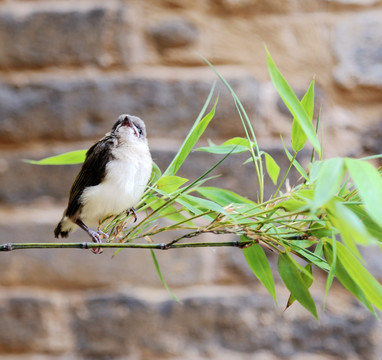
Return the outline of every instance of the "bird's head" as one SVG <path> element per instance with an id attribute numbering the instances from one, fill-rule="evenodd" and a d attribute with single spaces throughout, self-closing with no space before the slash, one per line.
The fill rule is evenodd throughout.
<path id="1" fill-rule="evenodd" d="M 126 142 L 130 142 L 141 141 L 146 142 L 146 128 L 144 122 L 138 117 L 126 114 L 121 114 L 118 118 L 112 129 L 112 134 L 116 136 L 121 140 Z"/>

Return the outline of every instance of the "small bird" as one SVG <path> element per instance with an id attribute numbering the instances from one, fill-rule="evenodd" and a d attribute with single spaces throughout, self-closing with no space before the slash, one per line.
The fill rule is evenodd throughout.
<path id="1" fill-rule="evenodd" d="M 102 138 L 87 151 L 85 161 L 70 190 L 68 206 L 65 210 L 62 218 L 54 230 L 55 237 L 68 237 L 69 232 L 79 227 L 86 231 L 95 243 L 102 243 L 102 237 L 108 236 L 101 231 L 96 231 L 89 228 L 98 226 L 101 220 L 107 217 L 119 214 L 124 211 L 132 212 L 136 222 L 137 218 L 134 208 L 141 198 L 151 175 L 152 165 L 152 160 L 146 136 L 146 130 L 144 122 L 139 117 L 124 114 L 119 116 L 111 131 Z M 93 253 L 102 254 L 102 248 L 92 248 Z"/>

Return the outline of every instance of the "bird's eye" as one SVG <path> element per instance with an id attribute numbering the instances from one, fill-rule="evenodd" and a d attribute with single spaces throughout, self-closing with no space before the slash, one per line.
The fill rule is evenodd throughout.
<path id="1" fill-rule="evenodd" d="M 138 127 L 138 131 L 140 136 L 143 135 L 143 130 L 142 129 Z"/>

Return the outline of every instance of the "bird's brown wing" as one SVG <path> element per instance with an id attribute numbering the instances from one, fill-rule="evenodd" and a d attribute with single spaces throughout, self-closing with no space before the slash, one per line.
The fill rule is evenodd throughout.
<path id="1" fill-rule="evenodd" d="M 71 218 L 75 217 L 79 214 L 81 207 L 80 198 L 85 188 L 98 185 L 104 179 L 106 171 L 106 165 L 112 158 L 111 150 L 115 145 L 116 139 L 112 136 L 105 136 L 90 148 L 87 152 L 85 161 L 70 190 L 69 201 L 65 215 Z"/>

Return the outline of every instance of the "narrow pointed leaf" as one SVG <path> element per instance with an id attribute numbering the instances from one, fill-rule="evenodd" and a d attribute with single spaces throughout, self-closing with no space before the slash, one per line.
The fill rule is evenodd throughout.
<path id="1" fill-rule="evenodd" d="M 158 180 L 157 185 L 158 189 L 162 190 L 164 192 L 169 194 L 175 191 L 181 186 L 189 180 L 187 179 L 182 177 L 174 176 L 163 176 Z"/>
<path id="2" fill-rule="evenodd" d="M 266 256 L 262 247 L 258 244 L 253 244 L 253 245 L 243 249 L 243 252 L 247 262 L 255 275 L 258 279 L 265 287 L 269 292 L 277 303 L 274 280 L 268 260 Z"/>
<path id="3" fill-rule="evenodd" d="M 164 207 L 163 208 L 160 212 L 160 217 L 164 217 L 176 223 L 178 222 L 182 222 L 186 220 L 186 217 L 181 213 L 179 209 L 176 208 L 172 205 L 163 206 L 166 205 L 166 201 L 162 199 L 158 198 L 155 198 L 155 201 L 152 200 L 154 197 L 147 199 L 148 203 L 149 202 L 151 201 L 150 206 L 152 210 L 156 210 L 160 208 L 160 207 Z M 188 221 L 190 222 L 184 223 L 187 225 L 193 225 L 192 221 Z"/>
<path id="4" fill-rule="evenodd" d="M 382 310 L 382 286 L 366 269 L 352 253 L 341 243 L 337 243 L 337 250 L 338 258 L 346 269 L 348 273 L 352 278 L 360 287 L 366 296 L 369 301 L 380 310 Z"/>
<path id="5" fill-rule="evenodd" d="M 54 156 L 49 157 L 39 160 L 23 160 L 26 162 L 31 164 L 40 165 L 66 165 L 79 164 L 84 162 L 86 155 L 87 150 L 77 150 L 73 151 Z"/>
<path id="6" fill-rule="evenodd" d="M 293 165 L 299 173 L 303 176 L 305 180 L 308 180 L 308 176 L 306 172 L 296 159 L 293 160 Z M 292 162 L 293 157 L 285 145 L 283 140 L 282 136 L 280 136 L 284 150 L 290 162 L 291 160 Z"/>
<path id="7" fill-rule="evenodd" d="M 317 135 L 308 115 L 295 94 L 287 82 L 278 69 L 271 56 L 267 48 L 266 47 L 267 57 L 267 61 L 269 73 L 273 84 L 275 88 L 293 116 L 297 120 L 303 131 L 317 152 L 321 155 L 321 147 Z"/>
<path id="8" fill-rule="evenodd" d="M 382 178 L 377 169 L 373 167 L 370 163 L 364 161 L 353 159 L 346 159 L 345 162 L 346 166 L 364 204 L 367 211 L 370 216 L 378 225 L 382 227 Z"/>
<path id="9" fill-rule="evenodd" d="M 244 146 L 235 145 L 231 144 L 226 145 L 222 144 L 223 145 L 216 145 L 205 147 L 200 147 L 196 149 L 195 150 L 195 151 L 199 151 L 216 154 L 224 154 L 231 153 L 233 154 L 238 153 L 242 153 L 248 151 L 248 148 Z"/>
<path id="10" fill-rule="evenodd" d="M 159 278 L 162 284 L 170 295 L 174 300 L 180 303 L 180 301 L 178 297 L 173 293 L 165 281 L 163 277 L 160 269 L 159 264 L 155 255 L 154 251 L 151 248 L 151 253 L 154 264 Z"/>
<path id="11" fill-rule="evenodd" d="M 223 207 L 232 204 L 249 204 L 255 206 L 256 203 L 236 193 L 229 190 L 212 187 L 199 187 L 195 189 L 199 194 L 208 199 L 215 202 Z"/>
<path id="12" fill-rule="evenodd" d="M 314 253 L 307 249 L 298 246 L 297 242 L 290 242 L 289 245 L 291 249 L 292 249 L 302 256 L 305 260 L 310 262 L 312 263 L 319 268 L 325 271 L 329 271 L 330 268 L 326 261 L 318 255 Z M 309 277 L 309 274 L 302 270 L 302 275 L 303 273 L 305 277 Z"/>
<path id="13" fill-rule="evenodd" d="M 319 172 L 316 184 L 313 202 L 314 209 L 317 209 L 325 204 L 340 190 L 340 186 L 345 174 L 345 169 L 342 158 L 332 158 L 323 162 Z"/>
<path id="14" fill-rule="evenodd" d="M 342 285 L 362 303 L 371 312 L 375 313 L 372 305 L 365 295 L 361 288 L 356 282 L 348 273 L 346 269 L 338 258 L 338 256 L 334 261 L 333 255 L 333 247 L 331 243 L 331 239 L 328 238 L 324 243 L 323 248 L 325 256 L 329 264 L 333 264 L 335 260 L 335 273 L 336 277 Z"/>
<path id="15" fill-rule="evenodd" d="M 206 102 L 199 116 L 194 125 L 188 134 L 186 138 L 178 152 L 164 173 L 164 175 L 175 175 L 199 139 L 214 116 L 216 107 L 219 98 L 217 98 L 213 107 L 209 113 L 200 120 L 199 119 L 202 115 L 205 109 L 208 105 L 213 94 L 214 86 L 213 86 L 208 97 Z"/>
<path id="16" fill-rule="evenodd" d="M 361 220 L 369 234 L 375 238 L 373 239 L 379 240 L 377 241 L 382 242 L 382 227 L 377 224 L 371 217 L 369 213 L 364 209 L 363 205 L 354 205 L 346 204 L 347 208 L 349 208 L 353 213 L 357 215 L 360 220 Z"/>
<path id="17" fill-rule="evenodd" d="M 305 283 L 308 288 L 312 285 L 313 282 L 313 278 L 311 277 L 306 276 L 306 274 L 305 273 L 301 273 L 301 276 Z M 285 308 L 284 311 L 290 307 L 296 299 L 291 293 L 288 300 Z M 312 265 L 310 264 L 308 264 L 305 266 L 305 270 L 311 274 L 312 274 Z"/>
<path id="18" fill-rule="evenodd" d="M 157 164 L 153 161 L 152 167 L 152 171 L 150 179 L 149 184 L 155 184 L 162 175 L 161 171 Z"/>
<path id="19" fill-rule="evenodd" d="M 307 138 L 306 134 L 305 134 L 296 118 L 294 118 L 292 123 L 291 140 L 292 149 L 296 152 L 302 150 L 306 142 Z M 309 118 L 310 122 L 312 122 L 314 110 L 314 81 L 313 79 L 307 91 L 301 101 L 301 104 L 304 108 Z"/>
<path id="20" fill-rule="evenodd" d="M 332 260 L 329 272 L 327 278 L 325 289 L 325 295 L 323 303 L 323 307 L 325 308 L 326 300 L 331 286 L 335 276 L 336 268 L 337 253 L 336 248 L 336 244 L 337 242 L 334 235 L 332 235 L 332 249 L 333 253 L 332 256 Z"/>
<path id="21" fill-rule="evenodd" d="M 216 145 L 212 143 L 207 147 L 200 147 L 194 150 L 196 151 L 200 151 L 212 153 L 216 154 L 239 153 L 245 152 L 249 150 L 256 145 L 252 142 L 250 143 L 248 139 L 243 138 L 239 137 L 235 137 L 226 141 L 220 145 Z"/>
<path id="22" fill-rule="evenodd" d="M 217 212 L 215 213 L 219 213 L 227 215 L 226 211 L 223 207 L 216 203 L 212 201 L 198 197 L 191 195 L 187 194 L 183 194 L 178 200 L 180 202 L 179 200 L 181 200 L 192 205 L 194 207 L 204 212 L 208 210 L 211 210 Z"/>
<path id="23" fill-rule="evenodd" d="M 356 254 L 358 254 L 358 251 L 354 242 L 361 245 L 368 245 L 377 244 L 377 242 L 371 235 L 367 230 L 365 226 L 363 221 L 355 214 L 352 211 L 346 204 L 339 201 L 332 201 L 329 206 L 330 212 L 329 217 L 334 226 L 339 230 L 342 236 L 344 241 L 352 251 Z M 354 243 L 350 246 L 349 242 Z"/>
<path id="24" fill-rule="evenodd" d="M 306 284 L 302 277 L 301 273 L 296 266 L 294 261 L 291 259 L 289 254 L 285 253 L 280 253 L 278 260 L 278 265 L 279 273 L 284 283 L 288 289 L 298 302 L 302 305 L 318 320 L 317 310 L 315 304 Z"/>
<path id="25" fill-rule="evenodd" d="M 265 155 L 265 159 L 266 169 L 268 174 L 272 181 L 276 186 L 278 178 L 280 172 L 280 168 L 276 162 L 272 157 L 272 156 L 265 152 L 262 153 Z"/>

